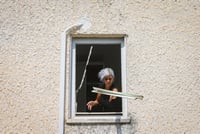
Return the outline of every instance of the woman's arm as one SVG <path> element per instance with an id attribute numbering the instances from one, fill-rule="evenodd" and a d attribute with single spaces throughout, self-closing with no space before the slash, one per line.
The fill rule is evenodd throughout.
<path id="1" fill-rule="evenodd" d="M 98 93 L 95 101 L 89 101 L 87 104 L 88 110 L 92 110 L 92 107 L 99 104 L 100 99 L 101 95 L 101 94 Z"/>

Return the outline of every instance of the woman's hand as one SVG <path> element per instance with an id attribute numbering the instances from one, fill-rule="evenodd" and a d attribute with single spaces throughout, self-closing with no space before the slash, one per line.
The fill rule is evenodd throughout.
<path id="1" fill-rule="evenodd" d="M 93 106 L 97 105 L 98 103 L 96 100 L 94 101 L 89 101 L 87 104 L 88 110 L 90 110 L 91 111 Z"/>
<path id="2" fill-rule="evenodd" d="M 118 97 L 114 96 L 110 96 L 109 101 L 110 102 Z M 113 89 L 114 92 L 118 92 L 118 89 L 116 88 Z"/>

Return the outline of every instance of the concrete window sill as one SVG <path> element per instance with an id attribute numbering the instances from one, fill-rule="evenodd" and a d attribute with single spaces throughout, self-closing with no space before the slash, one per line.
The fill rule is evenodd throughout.
<path id="1" fill-rule="evenodd" d="M 131 122 L 129 121 L 131 121 L 129 117 L 115 116 L 91 116 L 93 117 L 89 116 L 82 116 L 80 117 L 76 117 L 72 119 L 67 119 L 66 122 L 68 124 L 83 124 L 81 123 L 88 124 L 93 124 L 97 123 L 102 124 L 127 124 Z"/>

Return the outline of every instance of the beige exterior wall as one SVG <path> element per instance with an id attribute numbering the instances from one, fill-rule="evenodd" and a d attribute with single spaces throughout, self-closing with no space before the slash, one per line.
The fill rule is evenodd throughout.
<path id="1" fill-rule="evenodd" d="M 162 133 L 187 134 L 198 134 L 200 131 L 200 28 L 200 0 L 169 0 L 159 0 L 155 1 L 151 0 L 83 0 L 70 0 L 66 1 L 56 0 L 43 1 L 33 0 L 23 0 L 19 1 L 11 0 L 1 0 L 0 3 L 0 92 L 0 130 L 2 134 L 13 133 L 29 133 L 40 134 L 58 133 L 59 121 L 60 67 L 61 62 L 60 58 L 61 48 L 61 33 L 68 27 L 76 23 L 82 18 L 86 19 L 92 24 L 87 30 L 82 29 L 78 32 L 82 34 L 128 34 L 126 46 L 127 60 L 127 82 L 134 90 L 127 86 L 128 93 L 136 93 L 144 95 L 144 100 L 128 100 L 128 113 L 132 120 L 131 124 L 121 125 L 111 125 L 107 124 L 103 125 L 65 125 L 66 128 L 65 133 L 117 133 L 158 134 Z"/>

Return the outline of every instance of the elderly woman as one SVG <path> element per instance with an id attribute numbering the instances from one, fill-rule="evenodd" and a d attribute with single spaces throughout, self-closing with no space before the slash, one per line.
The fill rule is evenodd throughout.
<path id="1" fill-rule="evenodd" d="M 94 106 L 100 105 L 102 107 L 102 111 L 107 112 L 118 112 L 122 110 L 118 107 L 122 105 L 119 104 L 119 99 L 117 97 L 113 96 L 103 95 L 99 93 L 98 93 L 96 98 L 97 99 L 93 101 L 89 101 L 87 104 L 88 110 L 90 110 L 91 111 Z M 113 82 L 114 82 L 114 78 L 115 76 L 113 70 L 110 68 L 105 68 L 99 71 L 98 76 L 101 82 L 103 82 L 103 86 L 101 88 L 108 90 L 114 91 L 118 92 L 118 89 L 114 87 Z"/>

